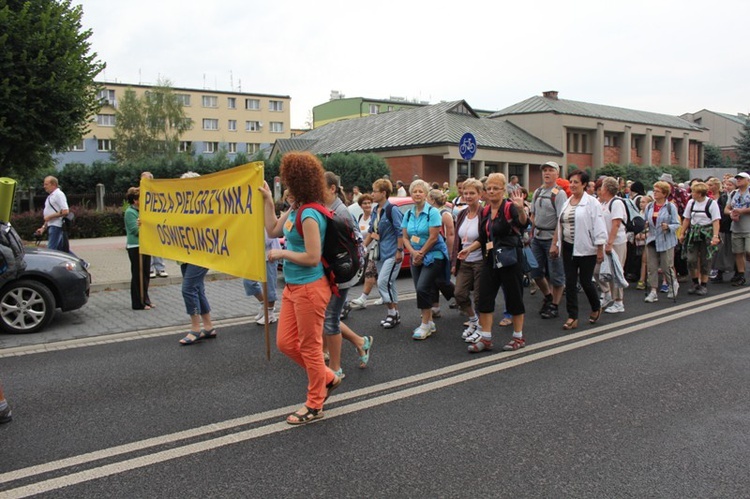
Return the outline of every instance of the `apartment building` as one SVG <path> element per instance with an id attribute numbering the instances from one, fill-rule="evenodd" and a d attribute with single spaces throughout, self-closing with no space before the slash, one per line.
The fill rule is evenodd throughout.
<path id="1" fill-rule="evenodd" d="M 326 124 L 337 121 L 377 115 L 392 112 L 418 108 L 430 105 L 428 101 L 409 100 L 405 98 L 392 96 L 387 99 L 378 99 L 363 97 L 356 97 L 348 98 L 337 91 L 332 91 L 328 102 L 313 107 L 313 128 L 317 128 Z M 487 116 L 493 113 L 491 111 L 473 109 L 478 116 Z"/>
<path id="2" fill-rule="evenodd" d="M 182 103 L 187 117 L 192 118 L 192 128 L 183 134 L 180 146 L 181 151 L 196 154 L 214 155 L 224 148 L 230 156 L 240 153 L 251 155 L 262 149 L 269 148 L 279 138 L 291 138 L 290 107 L 290 96 L 197 89 L 172 88 Z M 96 161 L 109 161 L 114 147 L 114 132 L 118 103 L 128 88 L 134 90 L 139 97 L 154 87 L 146 85 L 100 82 L 103 87 L 100 93 L 102 107 L 92 119 L 89 132 L 67 152 L 58 155 L 57 160 L 59 166 L 72 162 L 90 164 Z"/>

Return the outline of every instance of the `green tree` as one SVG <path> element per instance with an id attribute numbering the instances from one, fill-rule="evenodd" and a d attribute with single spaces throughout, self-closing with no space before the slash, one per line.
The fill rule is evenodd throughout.
<path id="1" fill-rule="evenodd" d="M 105 67 L 90 50 L 91 30 L 82 30 L 82 6 L 71 6 L 71 0 L 0 0 L 0 175 L 18 175 L 25 178 L 37 170 L 53 164 L 52 153 L 65 150 L 78 141 L 87 132 L 87 122 L 99 109 L 98 89 L 94 80 Z"/>
<path id="2" fill-rule="evenodd" d="M 704 144 L 704 168 L 719 168 L 727 166 L 728 163 L 726 158 L 723 156 L 719 147 L 711 144 Z"/>
<path id="3" fill-rule="evenodd" d="M 144 101 L 138 98 L 134 90 L 127 88 L 119 101 L 116 113 L 114 134 L 115 146 L 113 153 L 113 159 L 120 163 L 137 161 L 151 156 L 151 144 L 147 121 L 147 113 Z"/>
<path id="4" fill-rule="evenodd" d="M 750 118 L 748 118 L 740 131 L 740 135 L 735 140 L 737 145 L 738 161 L 739 166 L 746 168 L 750 167 Z"/>
<path id="5" fill-rule="evenodd" d="M 390 173 L 390 169 L 383 158 L 372 153 L 336 153 L 322 159 L 324 168 L 340 176 L 342 184 L 345 189 L 349 190 L 355 185 L 360 187 L 364 191 L 368 191 L 375 180 L 381 178 L 385 175 Z"/>
<path id="6" fill-rule="evenodd" d="M 192 120 L 186 116 L 182 103 L 172 89 L 170 80 L 160 80 L 154 87 L 139 98 L 131 88 L 126 90 L 116 112 L 115 129 L 115 143 L 114 158 L 119 164 L 160 156 L 171 158 L 177 156 L 181 137 L 192 125 Z"/>

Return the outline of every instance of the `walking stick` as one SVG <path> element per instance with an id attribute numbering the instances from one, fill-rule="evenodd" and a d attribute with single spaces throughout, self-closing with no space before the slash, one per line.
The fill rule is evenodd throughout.
<path id="1" fill-rule="evenodd" d="M 140 252 L 140 245 L 138 248 L 138 264 L 139 286 L 139 294 L 141 305 L 145 308 L 146 305 L 144 301 L 144 286 L 143 267 L 143 263 L 142 256 Z"/>
<path id="2" fill-rule="evenodd" d="M 265 338 L 266 352 L 267 360 L 270 361 L 270 332 L 268 310 L 268 288 L 267 281 L 263 281 L 263 302 L 265 322 Z"/>

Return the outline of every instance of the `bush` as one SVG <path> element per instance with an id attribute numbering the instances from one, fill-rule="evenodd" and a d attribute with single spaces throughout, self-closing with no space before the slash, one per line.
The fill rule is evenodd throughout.
<path id="1" fill-rule="evenodd" d="M 71 210 L 76 216 L 69 233 L 70 239 L 110 237 L 125 235 L 124 220 L 124 213 L 122 207 L 106 207 L 104 211 L 98 212 L 92 209 L 79 206 L 72 206 Z M 11 223 L 22 238 L 27 241 L 33 241 L 34 233 L 43 223 L 42 209 L 11 215 Z"/>

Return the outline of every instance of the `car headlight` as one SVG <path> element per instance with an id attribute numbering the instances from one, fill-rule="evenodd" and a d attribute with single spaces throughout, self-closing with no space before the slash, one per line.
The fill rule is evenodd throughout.
<path id="1" fill-rule="evenodd" d="M 72 262 L 65 262 L 60 265 L 62 266 L 67 270 L 72 272 L 78 270 L 78 266 L 74 263 Z"/>

